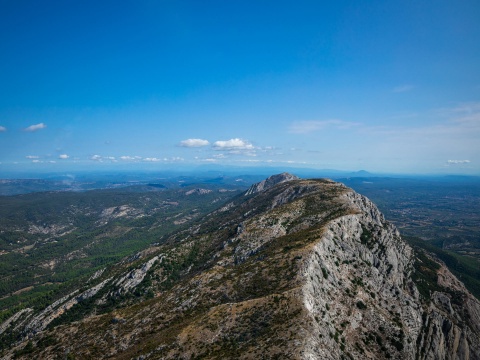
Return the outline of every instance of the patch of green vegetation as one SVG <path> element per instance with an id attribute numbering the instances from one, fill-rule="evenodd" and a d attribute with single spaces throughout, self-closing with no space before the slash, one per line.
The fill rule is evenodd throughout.
<path id="1" fill-rule="evenodd" d="M 365 286 L 362 279 L 359 277 L 354 277 L 353 281 L 352 279 L 352 284 L 355 284 L 353 285 L 363 287 Z"/>
<path id="2" fill-rule="evenodd" d="M 442 289 L 438 284 L 438 277 L 437 272 L 441 265 L 431 259 L 422 251 L 417 250 L 415 254 L 414 267 L 414 271 L 412 275 L 412 279 L 415 283 L 420 293 L 425 300 L 430 301 L 431 295 L 434 291 L 441 291 Z"/>
<path id="3" fill-rule="evenodd" d="M 28 341 L 28 343 L 21 349 L 14 352 L 14 358 L 20 357 L 21 356 L 28 355 L 34 352 L 35 348 L 32 341 Z"/>
<path id="4" fill-rule="evenodd" d="M 404 346 L 402 341 L 398 339 L 392 338 L 390 341 L 392 344 L 397 350 L 398 351 L 402 351 L 404 347 Z"/>
<path id="5" fill-rule="evenodd" d="M 464 283 L 467 289 L 478 299 L 480 299 L 480 269 L 478 261 L 475 259 L 460 255 L 451 251 L 442 250 L 426 241 L 414 237 L 404 236 L 403 238 L 416 249 L 422 249 L 434 254 L 445 263 L 451 272 Z M 418 253 L 422 252 L 417 250 Z"/>
<path id="6" fill-rule="evenodd" d="M 367 307 L 368 306 L 364 303 L 362 303 L 364 302 L 360 300 L 356 302 L 357 309 L 358 307 L 361 310 L 365 310 Z"/>
<path id="7" fill-rule="evenodd" d="M 360 236 L 360 242 L 370 248 L 373 246 L 374 242 L 373 233 L 362 224 L 361 226 L 362 228 L 362 232 Z"/>

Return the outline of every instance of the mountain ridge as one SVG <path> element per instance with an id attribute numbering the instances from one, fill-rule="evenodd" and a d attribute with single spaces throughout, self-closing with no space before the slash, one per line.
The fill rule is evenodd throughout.
<path id="1" fill-rule="evenodd" d="M 195 224 L 162 240 L 159 245 L 146 250 L 117 268 L 108 270 L 84 286 L 81 295 L 73 294 L 50 308 L 63 314 L 55 318 L 58 326 L 47 325 L 32 331 L 23 331 L 24 341 L 7 353 L 5 358 L 37 356 L 46 357 L 69 353 L 85 358 L 191 359 L 196 358 L 252 358 L 340 359 L 344 358 L 479 359 L 480 304 L 446 268 L 427 255 L 417 256 L 396 230 L 369 200 L 343 185 L 329 180 L 300 180 L 281 174 L 270 187 L 268 181 L 236 197 Z M 91 305 L 74 323 L 63 317 L 86 301 Z M 22 313 L 7 326 L 28 329 L 30 314 Z M 117 304 L 102 313 L 110 302 Z"/>
<path id="2" fill-rule="evenodd" d="M 289 181 L 295 180 L 299 180 L 300 178 L 296 176 L 286 172 L 274 175 L 273 175 L 264 180 L 254 184 L 246 191 L 245 196 L 251 195 L 259 192 L 267 190 L 272 187 L 278 184 Z"/>

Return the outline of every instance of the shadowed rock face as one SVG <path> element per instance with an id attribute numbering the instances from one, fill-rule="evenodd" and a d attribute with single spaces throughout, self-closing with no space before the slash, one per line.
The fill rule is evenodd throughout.
<path id="1" fill-rule="evenodd" d="M 289 174 L 279 174 L 252 186 L 248 191 L 187 230 L 173 235 L 161 245 L 137 255 L 134 263 L 119 264 L 117 268 L 100 274 L 87 285 L 96 291 L 87 292 L 92 309 L 77 321 L 49 329 L 45 324 L 31 340 L 37 347 L 23 358 L 53 358 L 71 353 L 80 358 L 150 359 L 265 359 L 480 359 L 480 304 L 446 268 L 427 255 L 419 256 L 401 238 L 394 226 L 386 221 L 373 203 L 341 184 L 326 180 L 301 180 Z M 40 319 L 33 310 L 23 312 L 8 324 L 29 330 L 29 322 Z M 116 300 L 115 308 L 99 312 L 103 305 Z M 49 308 L 53 312 L 64 304 L 59 302 Z M 125 297 L 131 292 L 140 293 L 136 299 Z M 26 340 L 15 349 L 20 350 L 26 346 Z M 4 355 L 9 359 L 14 349 Z M 141 297 L 147 292 L 153 295 Z"/>

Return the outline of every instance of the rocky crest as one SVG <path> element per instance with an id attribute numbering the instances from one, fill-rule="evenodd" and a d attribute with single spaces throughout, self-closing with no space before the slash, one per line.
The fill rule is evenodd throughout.
<path id="1" fill-rule="evenodd" d="M 242 196 L 235 198 L 227 205 L 208 215 L 190 229 L 176 233 L 139 257 L 121 264 L 118 268 L 98 273 L 87 290 L 71 295 L 80 303 L 85 296 L 91 306 L 74 322 L 61 322 L 55 327 L 39 327 L 37 335 L 27 331 L 38 317 L 32 309 L 13 316 L 2 329 L 17 327 L 24 340 L 3 354 L 6 359 L 13 358 L 14 351 L 19 358 L 53 358 L 70 353 L 80 358 L 151 359 L 258 359 L 262 358 L 309 359 L 480 359 L 480 304 L 443 265 L 427 254 L 415 252 L 369 200 L 341 184 L 326 180 L 301 180 L 289 174 L 280 174 L 253 186 Z M 75 306 L 64 306 L 64 312 L 75 310 Z M 138 297 L 128 297 L 134 290 Z"/>
<path id="2" fill-rule="evenodd" d="M 251 195 L 268 189 L 278 184 L 289 181 L 294 180 L 300 179 L 296 176 L 288 173 L 280 173 L 282 174 L 273 175 L 262 181 L 253 185 L 246 191 L 245 196 Z"/>

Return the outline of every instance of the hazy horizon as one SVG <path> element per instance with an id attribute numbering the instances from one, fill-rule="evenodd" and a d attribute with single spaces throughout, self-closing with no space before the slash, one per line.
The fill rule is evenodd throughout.
<path id="1" fill-rule="evenodd" d="M 179 167 L 157 168 L 136 168 L 132 166 L 120 168 L 113 167 L 109 168 L 85 169 L 80 168 L 59 170 L 43 169 L 43 172 L 36 168 L 32 171 L 26 170 L 3 171 L 1 175 L 0 180 L 20 180 L 37 179 L 52 180 L 69 179 L 73 181 L 86 181 L 107 178 L 112 181 L 121 181 L 127 178 L 143 182 L 155 179 L 179 178 L 181 177 L 207 179 L 249 176 L 254 177 L 259 181 L 269 176 L 286 172 L 304 178 L 330 178 L 336 180 L 348 178 L 390 178 L 435 179 L 462 178 L 476 181 L 480 180 L 480 175 L 472 174 L 430 173 L 406 173 L 384 172 L 371 172 L 363 169 L 357 170 L 318 169 L 303 167 L 275 167 L 214 165 L 186 166 Z"/>

